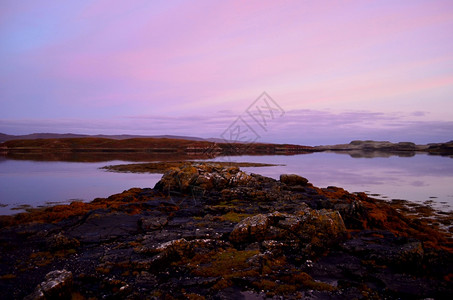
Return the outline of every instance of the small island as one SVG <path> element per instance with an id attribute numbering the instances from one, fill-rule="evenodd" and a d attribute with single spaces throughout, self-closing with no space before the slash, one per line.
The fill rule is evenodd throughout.
<path id="1" fill-rule="evenodd" d="M 342 144 L 318 146 L 313 147 L 313 151 L 332 151 L 338 153 L 344 153 L 349 154 L 354 157 L 375 157 L 379 156 L 386 157 L 394 155 L 401 156 L 413 156 L 418 153 L 427 153 L 431 155 L 440 155 L 453 157 L 453 140 L 445 143 L 432 143 L 424 145 L 420 145 L 410 142 L 402 142 L 394 143 L 387 141 L 377 141 L 367 140 L 363 141 L 359 140 L 349 142 L 349 144 Z"/>

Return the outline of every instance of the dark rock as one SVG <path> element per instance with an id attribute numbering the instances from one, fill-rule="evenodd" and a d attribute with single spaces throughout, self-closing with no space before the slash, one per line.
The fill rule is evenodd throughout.
<path id="1" fill-rule="evenodd" d="M 67 249 L 76 248 L 80 246 L 80 242 L 76 239 L 74 238 L 70 238 L 64 235 L 60 232 L 61 233 L 54 234 L 47 238 L 46 240 L 46 244 L 48 248 L 52 250 L 56 250 Z"/>
<path id="2" fill-rule="evenodd" d="M 446 143 L 430 144 L 427 150 L 430 154 L 439 155 L 453 155 L 453 141 L 450 141 Z"/>
<path id="3" fill-rule="evenodd" d="M 308 181 L 307 179 L 301 176 L 294 174 L 283 174 L 281 175 L 280 176 L 280 181 L 285 184 L 291 186 L 303 186 L 307 185 Z"/>
<path id="4" fill-rule="evenodd" d="M 138 226 L 137 226 L 140 216 L 134 215 L 129 215 L 121 213 L 110 213 L 107 211 L 100 211 L 96 213 L 92 213 L 80 224 L 68 230 L 67 234 L 83 243 L 96 243 L 105 242 L 110 240 L 135 234 L 138 230 Z"/>
<path id="5" fill-rule="evenodd" d="M 306 209 L 295 214 L 289 214 L 276 212 L 265 215 L 261 214 L 251 217 L 245 219 L 236 225 L 230 235 L 230 241 L 236 244 L 268 241 L 265 244 L 267 249 L 274 248 L 290 248 L 295 248 L 305 252 L 310 255 L 315 255 L 314 249 L 318 250 L 323 249 L 334 244 L 344 239 L 347 235 L 346 229 L 342 219 L 338 212 L 325 210 L 318 211 L 309 209 Z"/>
<path id="6" fill-rule="evenodd" d="M 194 167 L 190 165 L 185 165 L 180 168 L 172 168 L 164 174 L 161 180 L 156 184 L 154 188 L 158 190 L 166 192 L 175 191 L 186 192 L 190 192 L 190 187 L 194 185 L 198 177 L 198 170 Z"/>
<path id="7" fill-rule="evenodd" d="M 247 242 L 260 241 L 264 240 L 267 231 L 269 226 L 270 221 L 268 216 L 260 214 L 255 216 L 251 217 L 245 219 L 235 226 L 233 230 L 230 235 L 230 240 L 235 243 L 242 243 Z"/>
<path id="8" fill-rule="evenodd" d="M 146 271 L 141 271 L 139 275 L 135 278 L 135 283 L 143 287 L 150 289 L 155 287 L 158 285 L 158 281 L 157 277 L 153 274 Z"/>
<path id="9" fill-rule="evenodd" d="M 157 211 L 150 216 L 143 217 L 138 220 L 138 224 L 140 228 L 144 231 L 150 231 L 162 229 L 164 226 L 168 224 L 168 221 L 167 216 Z"/>
<path id="10" fill-rule="evenodd" d="M 228 244 L 222 241 L 210 239 L 197 239 L 189 241 L 183 238 L 181 239 L 173 240 L 160 244 L 154 245 L 150 247 L 145 246 L 141 246 L 134 249 L 137 253 L 152 255 L 161 254 L 163 258 L 180 257 L 184 257 L 192 255 L 205 251 L 209 251 L 213 249 L 226 247 Z"/>
<path id="11" fill-rule="evenodd" d="M 252 177 L 241 171 L 236 167 L 227 167 L 208 165 L 210 164 L 186 164 L 179 168 L 177 167 L 171 169 L 165 173 L 160 181 L 155 185 L 155 189 L 161 191 L 169 193 L 172 192 L 179 192 L 189 194 L 199 189 L 204 190 L 221 190 L 228 187 L 243 186 L 250 184 Z"/>
<path id="12" fill-rule="evenodd" d="M 5 218 L 0 233 L 0 299 L 20 299 L 29 294 L 31 298 L 44 297 L 43 286 L 52 297 L 51 281 L 70 287 L 71 277 L 52 275 L 31 294 L 33 288 L 50 270 L 63 269 L 74 274 L 74 297 L 120 299 L 162 299 L 169 298 L 201 299 L 242 298 L 283 299 L 408 298 L 451 298 L 453 291 L 451 286 L 453 257 L 448 233 L 430 226 L 422 219 L 400 212 L 401 204 L 373 199 L 362 193 L 352 194 L 339 187 L 317 188 L 298 175 L 282 175 L 281 181 L 255 174 L 246 174 L 237 168 L 203 163 L 192 163 L 173 168 L 165 174 L 154 190 L 134 188 L 106 199 L 99 198 L 90 203 L 74 203 L 46 209 L 42 211 Z M 62 288 L 57 297 L 67 295 L 71 289 Z"/>
<path id="13" fill-rule="evenodd" d="M 71 299 L 72 286 L 73 282 L 73 277 L 72 272 L 64 270 L 57 270 L 48 273 L 45 277 L 45 281 L 44 281 L 37 286 L 34 292 L 24 299 L 30 300 L 34 300 L 67 299 Z"/>
<path id="14" fill-rule="evenodd" d="M 401 267 L 415 271 L 420 268 L 424 257 L 424 251 L 421 243 L 416 240 L 411 240 L 401 237 L 397 237 L 388 232 L 376 231 L 364 231 L 357 237 L 344 242 L 342 245 L 349 253 L 359 254 L 367 260 L 372 260 L 379 264 L 383 265 Z"/>

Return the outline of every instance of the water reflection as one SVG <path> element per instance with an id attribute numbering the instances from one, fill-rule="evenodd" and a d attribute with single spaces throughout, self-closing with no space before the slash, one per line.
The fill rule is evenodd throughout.
<path id="1" fill-rule="evenodd" d="M 412 157 L 418 154 L 427 155 L 436 155 L 434 154 L 428 154 L 423 152 L 409 151 L 372 151 L 354 150 L 351 150 L 347 151 L 326 151 L 326 153 L 332 153 L 344 155 L 348 155 L 353 158 L 387 158 L 395 156 L 400 157 Z M 443 155 L 443 157 L 446 157 L 453 158 L 453 156 L 449 155 Z"/>
<path id="2" fill-rule="evenodd" d="M 106 197 L 133 187 L 153 187 L 162 176 L 158 174 L 133 174 L 106 172 L 97 168 L 105 166 L 105 163 L 47 162 L 12 160 L 6 160 L 0 166 L 0 214 L 11 214 L 17 212 L 10 209 L 23 205 L 29 205 L 34 207 L 54 202 L 69 202 L 75 199 L 86 201 L 90 201 L 97 197 Z M 113 161 L 109 164 L 116 164 L 125 163 L 124 161 Z"/>
<path id="3" fill-rule="evenodd" d="M 416 151 L 403 151 L 405 152 L 399 151 L 392 152 L 386 151 L 367 151 L 357 150 L 354 150 L 350 151 L 327 151 L 328 153 L 332 153 L 351 156 L 353 158 L 377 158 L 379 157 L 384 158 L 388 158 L 393 156 L 402 157 L 412 157 L 416 155 Z"/>
<path id="4" fill-rule="evenodd" d="M 20 160 L 47 161 L 81 162 L 96 162 L 121 161 L 137 162 L 158 161 L 178 160 L 197 159 L 208 158 L 202 155 L 190 155 L 175 153 L 157 153 L 135 152 L 47 152 L 9 152 L 2 155 L 0 155 L 0 161 L 9 159 Z"/>
<path id="5" fill-rule="evenodd" d="M 378 194 L 388 199 L 397 198 L 420 202 L 432 200 L 435 207 L 449 211 L 453 206 L 453 160 L 447 157 L 420 154 L 410 157 L 399 156 L 364 158 L 358 159 L 350 155 L 323 152 L 310 154 L 287 156 L 283 155 L 218 157 L 210 160 L 219 161 L 254 162 L 280 164 L 274 167 L 242 168 L 248 172 L 257 173 L 277 179 L 284 173 L 294 173 L 305 177 L 316 186 L 325 187 L 331 185 L 340 186 L 351 192 L 360 192 L 367 191 L 371 194 Z M 88 202 L 97 197 L 105 197 L 133 187 L 153 187 L 160 178 L 161 174 L 136 174 L 107 172 L 98 168 L 107 165 L 127 163 L 123 160 L 112 160 L 112 156 L 82 153 L 81 155 L 40 157 L 46 161 L 36 161 L 0 156 L 0 214 L 10 214 L 16 212 L 9 209 L 24 204 L 35 206 L 44 205 L 48 202 L 70 201 L 70 199 L 81 199 Z M 174 160 L 193 159 L 197 157 L 162 155 L 150 154 L 149 156 L 126 159 L 130 161 Z"/>
<path id="6" fill-rule="evenodd" d="M 284 164 L 284 166 L 253 168 L 242 168 L 247 171 L 257 173 L 277 179 L 281 173 L 294 173 L 305 177 L 316 186 L 325 187 L 331 185 L 342 187 L 351 192 L 359 192 L 368 191 L 374 194 L 379 194 L 389 199 L 395 198 L 421 202 L 431 199 L 430 197 L 436 197 L 435 206 L 441 209 L 448 210 L 453 207 L 453 184 L 453 160 L 447 157 L 418 154 L 412 157 L 391 156 L 387 157 L 375 157 L 371 159 L 358 159 L 351 156 L 325 152 L 307 155 L 287 156 L 264 156 L 258 157 L 252 156 L 232 157 L 233 161 L 243 161 Z M 447 202 L 450 208 L 446 207 L 443 202 Z"/>

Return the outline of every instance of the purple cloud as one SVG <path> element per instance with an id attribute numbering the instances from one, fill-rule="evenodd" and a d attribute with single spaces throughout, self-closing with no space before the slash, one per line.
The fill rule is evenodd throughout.
<path id="1" fill-rule="evenodd" d="M 267 91 L 286 112 L 285 117 L 270 123 L 268 132 L 259 132 L 263 140 L 307 144 L 342 142 L 358 138 L 409 139 L 416 141 L 444 140 L 453 118 L 450 99 L 453 92 L 453 39 L 452 6 L 449 1 L 405 1 L 372 3 L 360 1 L 341 3 L 325 1 L 247 1 L 215 2 L 202 0 L 191 3 L 183 1 L 85 1 L 58 2 L 44 1 L 4 1 L 0 13 L 0 131 L 8 133 L 27 133 L 39 131 L 67 131 L 90 133 L 188 134 L 208 137 L 220 135 L 263 91 Z"/>

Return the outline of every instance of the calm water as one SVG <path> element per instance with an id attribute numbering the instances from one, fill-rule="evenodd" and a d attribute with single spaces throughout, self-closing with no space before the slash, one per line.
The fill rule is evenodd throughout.
<path id="1" fill-rule="evenodd" d="M 34 207 L 55 202 L 70 202 L 74 200 L 90 201 L 97 197 L 106 197 L 134 187 L 152 187 L 161 178 L 161 174 L 139 174 L 107 172 L 98 168 L 106 165 L 126 163 L 122 161 L 112 161 L 107 163 L 45 162 L 14 160 L 2 160 L 0 164 L 0 214 L 12 214 L 20 211 L 10 209 L 23 205 L 30 205 Z"/>
<path id="2" fill-rule="evenodd" d="M 373 195 L 377 198 L 388 199 L 403 199 L 421 203 L 428 201 L 432 201 L 431 205 L 435 208 L 448 211 L 453 209 L 453 159 L 448 157 L 434 156 L 419 154 L 412 157 L 402 157 L 394 156 L 390 157 L 360 158 L 354 158 L 346 154 L 340 154 L 322 152 L 309 154 L 290 156 L 252 156 L 232 157 L 231 161 L 258 162 L 280 164 L 283 166 L 252 168 L 241 168 L 245 171 L 251 172 L 278 179 L 280 174 L 287 173 L 298 174 L 306 178 L 317 187 L 325 187 L 332 185 L 342 187 L 351 192 L 366 192 Z M 214 160 L 222 160 L 221 157 Z"/>
<path id="3" fill-rule="evenodd" d="M 306 155 L 286 156 L 248 156 L 214 159 L 218 161 L 258 162 L 280 164 L 283 166 L 252 168 L 243 168 L 243 171 L 257 173 L 277 179 L 281 173 L 294 173 L 305 177 L 316 186 L 323 187 L 334 185 L 342 187 L 351 192 L 365 191 L 371 194 L 378 194 L 385 199 L 404 199 L 417 202 L 432 201 L 434 207 L 450 211 L 453 207 L 453 159 L 446 157 L 419 155 L 413 157 L 367 158 L 353 158 L 348 155 L 329 153 L 315 153 Z M 133 187 L 153 187 L 160 178 L 161 174 L 136 174 L 107 172 L 98 168 L 106 165 L 126 163 L 122 161 L 115 161 L 98 163 L 72 162 L 41 162 L 21 160 L 0 160 L 0 214 L 12 214 L 20 211 L 10 209 L 23 205 L 30 205 L 34 207 L 56 202 L 69 202 L 75 199 L 89 201 L 97 197 L 105 197 Z"/>

